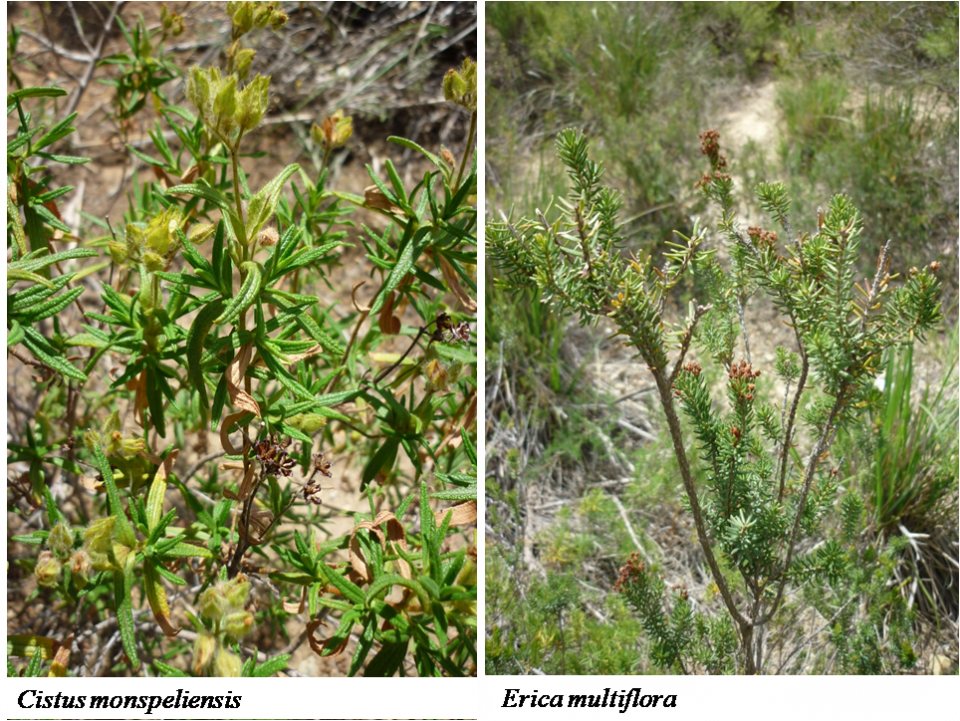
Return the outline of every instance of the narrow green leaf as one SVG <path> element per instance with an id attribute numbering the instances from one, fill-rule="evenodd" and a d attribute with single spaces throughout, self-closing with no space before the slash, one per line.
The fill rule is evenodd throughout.
<path id="1" fill-rule="evenodd" d="M 22 341 L 25 336 L 24 330 L 23 329 L 18 321 L 14 319 L 15 320 L 11 320 L 11 326 L 8 332 L 6 344 L 7 348 L 11 347 Z"/>
<path id="2" fill-rule="evenodd" d="M 327 577 L 330 583 L 342 593 L 344 597 L 356 604 L 363 604 L 365 599 L 363 592 L 358 586 L 350 581 L 338 571 L 331 570 Z"/>
<path id="3" fill-rule="evenodd" d="M 7 105 L 11 105 L 20 100 L 36 97 L 62 97 L 67 95 L 67 91 L 61 88 L 52 86 L 48 87 L 36 87 L 24 88 L 7 94 Z"/>
<path id="4" fill-rule="evenodd" d="M 48 486 L 44 483 L 43 494 L 46 504 L 47 508 L 48 523 L 52 530 L 59 522 L 67 523 L 67 519 L 57 505 L 53 498 Z"/>
<path id="5" fill-rule="evenodd" d="M 368 605 L 375 598 L 383 591 L 396 585 L 402 586 L 415 592 L 422 599 L 426 598 L 426 589 L 417 580 L 404 578 L 398 574 L 386 574 L 379 577 L 370 584 L 366 592 L 366 601 Z"/>
<path id="6" fill-rule="evenodd" d="M 376 618 L 369 615 L 367 615 L 350 666 L 348 670 L 348 676 L 354 676 L 360 669 L 373 644 L 375 634 L 377 626 Z"/>
<path id="7" fill-rule="evenodd" d="M 271 659 L 256 667 L 253 673 L 253 677 L 269 677 L 287 668 L 288 662 L 291 656 L 288 654 L 282 654 Z"/>
<path id="8" fill-rule="evenodd" d="M 181 557 L 194 557 L 212 559 L 218 558 L 208 548 L 189 544 L 185 542 L 181 542 L 172 548 L 164 550 L 164 556 Z"/>
<path id="9" fill-rule="evenodd" d="M 193 678 L 191 675 L 181 670 L 160 661 L 154 660 L 151 664 L 165 677 Z"/>
<path id="10" fill-rule="evenodd" d="M 200 398 L 200 407 L 204 413 L 209 406 L 208 399 L 201 361 L 204 343 L 215 318 L 221 315 L 224 303 L 222 299 L 218 299 L 206 306 L 197 314 L 187 336 L 186 351 L 188 376 L 193 388 L 198 391 Z"/>
<path id="11" fill-rule="evenodd" d="M 268 368 L 275 376 L 282 386 L 300 400 L 311 400 L 313 396 L 310 391 L 306 388 L 291 374 L 286 369 L 276 356 L 274 351 L 271 346 L 257 343 L 257 347 L 260 351 L 261 357 Z"/>
<path id="12" fill-rule="evenodd" d="M 241 264 L 241 268 L 246 271 L 246 276 L 237 295 L 232 299 L 227 307 L 220 316 L 213 321 L 217 325 L 230 324 L 235 324 L 241 314 L 253 304 L 259 294 L 263 275 L 263 266 L 254 261 L 247 261 Z"/>
<path id="13" fill-rule="evenodd" d="M 411 149 L 422 154 L 434 165 L 441 171 L 445 169 L 445 165 L 441 158 L 430 152 L 414 142 L 405 138 L 394 136 L 389 136 L 387 140 L 394 143 Z"/>
<path id="14" fill-rule="evenodd" d="M 55 350 L 43 336 L 30 326 L 22 326 L 25 336 L 23 340 L 24 345 L 40 360 L 67 377 L 86 382 L 87 376 L 70 363 Z"/>
<path id="15" fill-rule="evenodd" d="M 43 662 L 43 653 L 38 649 L 33 654 L 30 661 L 27 666 L 24 673 L 25 677 L 37 677 L 40 675 L 42 660 Z"/>
<path id="16" fill-rule="evenodd" d="M 274 213 L 285 183 L 299 168 L 298 164 L 294 163 L 286 167 L 271 180 L 267 183 L 249 200 L 248 207 L 246 229 L 246 238 L 251 240 Z"/>
<path id="17" fill-rule="evenodd" d="M 117 617 L 123 647 L 134 671 L 139 668 L 139 659 L 137 654 L 132 602 L 133 573 L 136 561 L 136 554 L 132 553 L 128 556 L 123 571 L 114 571 L 114 586 Z"/>
<path id="18" fill-rule="evenodd" d="M 371 458 L 364 469 L 361 481 L 361 488 L 365 488 L 367 484 L 371 482 L 382 469 L 392 467 L 399 447 L 399 440 L 395 438 L 388 438 Z"/>
<path id="19" fill-rule="evenodd" d="M 146 395 L 150 414 L 150 420 L 160 436 L 166 436 L 165 413 L 163 398 L 163 390 L 161 386 L 161 378 L 152 357 L 147 364 L 145 378 Z"/>
<path id="20" fill-rule="evenodd" d="M 471 439 L 468 432 L 465 428 L 461 428 L 461 436 L 464 450 L 475 469 L 478 463 L 478 458 L 476 448 Z"/>
<path id="21" fill-rule="evenodd" d="M 401 179 L 394 166 L 391 160 L 388 158 L 385 162 L 385 166 L 397 197 L 400 202 L 399 204 L 403 206 L 408 206 L 409 204 L 406 192 Z"/>
<path id="22" fill-rule="evenodd" d="M 420 228 L 401 251 L 396 263 L 385 281 L 371 307 L 370 315 L 376 315 L 382 307 L 390 293 L 397 287 L 414 265 L 429 241 L 430 228 Z"/>
<path id="23" fill-rule="evenodd" d="M 118 491 L 110 464 L 99 442 L 96 442 L 93 449 L 96 464 L 100 471 L 106 487 L 111 515 L 116 517 L 115 526 L 117 538 L 121 543 L 129 548 L 133 548 L 136 544 L 136 538 L 122 507 Z"/>

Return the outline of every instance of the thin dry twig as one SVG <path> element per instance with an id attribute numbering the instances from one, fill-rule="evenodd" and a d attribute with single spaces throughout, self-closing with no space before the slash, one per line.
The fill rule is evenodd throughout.
<path id="1" fill-rule="evenodd" d="M 93 74 L 102 55 L 104 45 L 113 23 L 120 9 L 124 4 L 123 0 L 116 0 L 103 26 L 103 30 L 91 55 L 87 67 L 79 80 L 76 94 L 70 98 L 64 112 L 66 116 L 73 113 L 92 78 Z"/>

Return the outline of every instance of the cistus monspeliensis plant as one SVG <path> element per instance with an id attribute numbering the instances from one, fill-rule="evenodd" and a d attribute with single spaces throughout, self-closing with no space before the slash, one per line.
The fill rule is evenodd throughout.
<path id="1" fill-rule="evenodd" d="M 907 610 L 881 582 L 889 557 L 856 546 L 865 504 L 855 493 L 838 488 L 838 460 L 829 455 L 837 433 L 869 401 L 884 349 L 922 338 L 940 317 L 935 263 L 901 277 L 890 272 L 892 242 L 883 249 L 873 278 L 857 281 L 858 237 L 865 222 L 849 198 L 836 194 L 816 216 L 813 229 L 796 229 L 782 183 L 759 184 L 756 194 L 783 234 L 757 226 L 743 230 L 734 210 L 733 183 L 715 130 L 701 134 L 702 148 L 711 165 L 696 186 L 721 209 L 717 232 L 725 244 L 729 261 L 719 262 L 716 249 L 707 250 L 707 231 L 696 222 L 689 237 L 681 235 L 661 263 L 625 252 L 618 217 L 620 196 L 601 182 L 602 168 L 588 158 L 588 143 L 582 133 L 567 129 L 557 138 L 557 150 L 571 180 L 569 197 L 558 200 L 553 221 L 538 210 L 536 217 L 489 223 L 486 232 L 487 255 L 504 274 L 498 292 L 535 286 L 546 304 L 576 312 L 585 324 L 609 318 L 624 341 L 646 365 L 654 380 L 703 557 L 724 610 L 714 615 L 694 609 L 684 587 L 667 590 L 661 576 L 635 555 L 625 565 L 615 586 L 638 613 L 648 637 L 650 659 L 664 670 L 755 673 L 766 671 L 765 636 L 790 595 L 800 587 L 817 608 L 847 608 L 850 612 L 827 616 L 843 671 L 872 672 L 913 663 Z M 793 334 L 792 347 L 778 348 L 773 365 L 752 359 L 744 306 L 758 292 L 766 293 Z M 689 301 L 686 317 L 673 324 L 667 320 L 671 292 L 690 274 L 698 276 L 709 297 Z M 686 360 L 692 346 L 702 362 L 717 362 L 725 373 L 725 403 L 714 397 L 700 363 Z M 785 391 L 767 399 L 761 390 L 761 374 L 778 376 Z M 842 519 L 838 531 L 824 521 L 838 502 Z M 691 468 L 696 452 L 707 482 L 697 485 Z M 866 619 L 854 617 L 858 598 L 870 607 Z"/>
<path id="2" fill-rule="evenodd" d="M 265 676 L 282 671 L 301 643 L 325 658 L 350 650 L 349 675 L 469 676 L 476 665 L 476 546 L 471 533 L 450 539 L 476 520 L 476 351 L 470 328 L 476 312 L 476 160 L 471 129 L 459 168 L 446 148 L 433 153 L 408 139 L 389 137 L 424 166 L 407 181 L 388 158 L 385 180 L 370 168 L 372 185 L 360 194 L 329 189 L 329 159 L 351 139 L 353 119 L 342 110 L 319 118 L 311 137 L 324 153 L 313 174 L 294 162 L 255 185 L 250 147 L 270 107 L 270 77 L 250 71 L 256 53 L 240 44 L 247 32 L 278 32 L 289 19 L 272 1 L 227 3 L 233 29 L 224 67 L 169 68 L 184 76 L 185 106 L 173 105 L 157 84 L 136 91 L 152 94 L 157 115 L 152 148 L 130 149 L 153 173 L 135 182 L 122 228 L 103 222 L 104 238 L 71 237 L 79 247 L 52 252 L 67 228 L 55 204 L 71 187 L 50 190 L 52 175 L 42 162 L 81 163 L 87 159 L 50 153 L 49 146 L 72 132 L 76 112 L 44 133 L 28 109 L 37 99 L 65 95 L 58 88 L 24 88 L 8 95 L 8 113 L 20 122 L 8 149 L 8 353 L 38 372 L 27 392 L 38 408 L 8 448 L 8 464 L 23 468 L 8 490 L 9 517 L 26 519 L 12 541 L 28 548 L 13 561 L 31 583 L 28 600 L 41 596 L 58 613 L 41 632 L 11 632 L 8 658 L 29 658 L 31 673 L 56 657 L 57 673 Z M 347 284 L 338 269 L 357 207 L 384 217 L 379 230 L 357 229 L 367 280 Z M 117 635 L 91 669 L 79 666 L 73 638 L 88 621 Z M 324 503 L 327 478 L 349 486 L 336 462 L 354 463 L 358 509 L 333 509 Z M 270 658 L 256 644 L 283 633 L 294 616 L 305 631 Z M 449 100 L 476 116 L 476 65 Z M 182 31 L 185 20 L 163 11 L 163 37 Z M 138 113 L 143 104 L 118 87 L 125 113 Z M 319 297 L 328 290 L 354 306 L 344 311 Z M 99 255 L 99 265 L 84 270 L 61 265 Z M 84 275 L 100 297 L 80 304 Z M 341 515 L 350 526 L 334 535 L 326 526 Z M 77 619 L 66 630 L 57 619 Z"/>

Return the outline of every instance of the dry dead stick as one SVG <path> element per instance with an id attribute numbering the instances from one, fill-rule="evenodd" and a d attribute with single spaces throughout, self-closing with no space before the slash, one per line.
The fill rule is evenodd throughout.
<path id="1" fill-rule="evenodd" d="M 83 75 L 78 82 L 78 88 L 76 93 L 70 100 L 65 109 L 65 116 L 73 113 L 91 80 L 102 54 L 104 45 L 114 20 L 117 14 L 125 2 L 118 0 L 113 6 L 103 26 L 103 30 L 93 51 Z"/>

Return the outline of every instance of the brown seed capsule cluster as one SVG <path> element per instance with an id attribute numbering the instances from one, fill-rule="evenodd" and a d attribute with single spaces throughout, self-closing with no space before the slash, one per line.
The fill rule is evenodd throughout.
<path id="1" fill-rule="evenodd" d="M 749 402 L 754 401 L 755 385 L 753 381 L 761 374 L 760 370 L 754 371 L 751 365 L 742 359 L 739 363 L 732 364 L 728 373 L 732 389 L 739 399 Z"/>
<path id="2" fill-rule="evenodd" d="M 727 181 L 731 180 L 730 174 L 719 172 L 721 171 L 714 171 L 713 173 L 705 172 L 701 178 L 701 179 L 694 183 L 694 187 L 695 189 L 708 187 L 712 182 L 725 180 Z"/>
<path id="3" fill-rule="evenodd" d="M 436 330 L 434 334 L 434 340 L 440 341 L 445 340 L 451 341 L 456 340 L 465 344 L 469 342 L 470 338 L 470 333 L 469 324 L 465 321 L 458 323 L 454 323 L 450 316 L 445 313 L 441 313 L 437 318 L 436 323 Z"/>
<path id="4" fill-rule="evenodd" d="M 720 135 L 717 130 L 707 130 L 697 136 L 701 141 L 701 153 L 708 156 L 711 162 L 711 166 L 716 170 L 721 170 L 727 166 L 726 156 L 720 154 L 720 150 L 719 139 Z"/>
<path id="5" fill-rule="evenodd" d="M 620 570 L 620 574 L 618 579 L 613 586 L 613 590 L 619 592 L 623 592 L 626 586 L 634 579 L 639 577 L 645 569 L 645 564 L 640 559 L 639 552 L 635 551 L 631 554 L 626 564 Z"/>
<path id="6" fill-rule="evenodd" d="M 332 477 L 331 468 L 331 462 L 325 458 L 323 452 L 319 452 L 312 455 L 312 466 L 313 470 L 310 477 L 303 488 L 304 499 L 309 502 L 318 505 L 323 504 L 320 495 L 322 487 L 316 477 L 318 473 L 328 478 Z"/>
<path id="7" fill-rule="evenodd" d="M 727 158 L 720 153 L 719 138 L 719 132 L 715 130 L 709 130 L 697 135 L 701 140 L 701 152 L 709 158 L 712 172 L 706 172 L 699 181 L 694 184 L 694 188 L 708 187 L 712 182 L 724 180 L 729 181 L 732 177 L 723 171 L 727 166 Z"/>
<path id="8" fill-rule="evenodd" d="M 256 457 L 262 466 L 264 475 L 289 477 L 297 463 L 287 454 L 286 448 L 290 445 L 290 438 L 280 443 L 272 436 L 258 442 L 255 447 Z"/>
<path id="9" fill-rule="evenodd" d="M 752 370 L 752 366 L 744 360 L 742 360 L 738 363 L 732 364 L 727 376 L 731 379 L 742 380 L 751 380 L 759 377 L 761 373 L 759 370 L 755 371 Z"/>
<path id="10" fill-rule="evenodd" d="M 752 239 L 755 244 L 760 247 L 773 247 L 777 242 L 779 238 L 777 233 L 773 231 L 767 231 L 760 227 L 756 226 L 750 226 L 747 231 L 748 236 Z"/>

